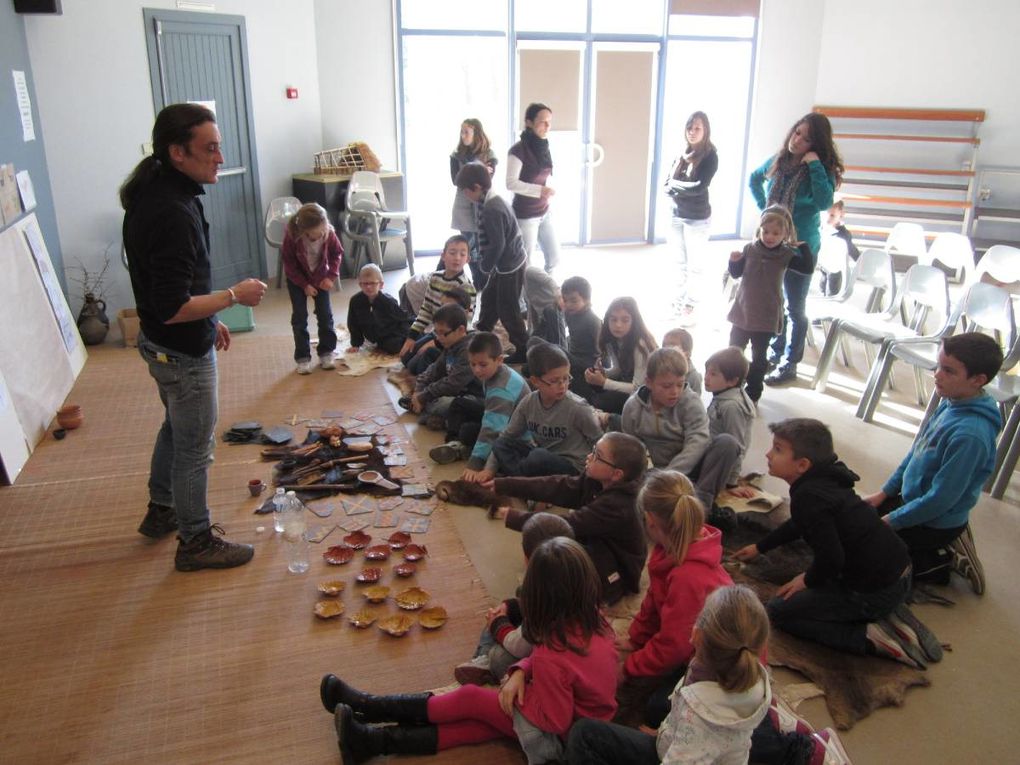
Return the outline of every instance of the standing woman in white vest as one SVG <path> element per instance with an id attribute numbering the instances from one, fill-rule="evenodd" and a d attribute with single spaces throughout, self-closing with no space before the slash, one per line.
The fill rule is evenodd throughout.
<path id="1" fill-rule="evenodd" d="M 559 262 L 559 247 L 550 216 L 549 199 L 556 192 L 548 183 L 553 167 L 547 136 L 551 126 L 552 111 L 544 103 L 530 103 L 525 112 L 525 128 L 521 135 L 521 139 L 510 148 L 508 157 L 506 183 L 508 190 L 514 194 L 512 207 L 519 224 L 529 260 L 537 241 L 541 246 L 545 258 L 544 270 L 550 274 Z"/>

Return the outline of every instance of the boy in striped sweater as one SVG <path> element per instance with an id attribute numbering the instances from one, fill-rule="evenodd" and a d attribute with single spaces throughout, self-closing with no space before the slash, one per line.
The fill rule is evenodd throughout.
<path id="1" fill-rule="evenodd" d="M 454 400 L 447 414 L 447 442 L 430 450 L 430 457 L 441 465 L 464 459 L 469 460 L 461 478 L 471 482 L 483 482 L 491 479 L 494 474 L 485 468 L 494 442 L 507 425 L 518 403 L 531 391 L 523 377 L 503 362 L 503 350 L 499 338 L 491 332 L 476 332 L 468 345 L 468 356 L 472 371 L 484 389 L 484 400 L 469 396 L 460 397 Z"/>
<path id="2" fill-rule="evenodd" d="M 412 357 L 408 355 L 414 348 L 416 342 L 426 331 L 433 322 L 433 313 L 442 306 L 444 295 L 455 288 L 463 289 L 470 296 L 470 304 L 465 309 L 469 324 L 473 313 L 476 290 L 465 267 L 470 258 L 469 242 L 464 236 L 454 235 L 446 241 L 441 259 L 444 268 L 433 273 L 430 277 L 423 301 L 417 316 L 399 353 L 406 366 Z"/>

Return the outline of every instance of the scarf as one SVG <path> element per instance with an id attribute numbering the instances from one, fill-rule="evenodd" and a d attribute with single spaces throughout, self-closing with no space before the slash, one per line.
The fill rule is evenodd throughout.
<path id="1" fill-rule="evenodd" d="M 552 168 L 553 164 L 549 147 L 548 139 L 539 138 L 530 128 L 525 128 L 520 137 L 525 146 L 530 150 L 535 157 L 540 168 Z"/>
<path id="2" fill-rule="evenodd" d="M 773 167 L 773 181 L 767 197 L 767 206 L 782 205 L 793 215 L 794 203 L 797 191 L 801 184 L 808 176 L 808 165 L 800 161 L 792 162 L 789 156 L 785 155 L 775 161 Z M 794 230 L 794 239 L 800 238 Z"/>

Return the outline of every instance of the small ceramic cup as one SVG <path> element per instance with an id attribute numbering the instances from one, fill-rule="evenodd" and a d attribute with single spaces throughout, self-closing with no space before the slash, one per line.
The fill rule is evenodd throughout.
<path id="1" fill-rule="evenodd" d="M 258 497 L 263 492 L 267 485 L 260 479 L 251 479 L 248 483 L 248 488 L 251 496 Z"/>

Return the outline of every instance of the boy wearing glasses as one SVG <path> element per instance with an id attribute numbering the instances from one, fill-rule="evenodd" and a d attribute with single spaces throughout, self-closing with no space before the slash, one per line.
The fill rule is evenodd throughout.
<path id="1" fill-rule="evenodd" d="M 437 344 L 443 349 L 439 357 L 422 373 L 415 379 L 415 391 L 408 402 L 401 398 L 401 403 L 417 414 L 421 415 L 420 422 L 430 429 L 442 430 L 446 428 L 446 415 L 455 398 L 463 396 L 481 397 L 483 389 L 472 372 L 468 352 L 470 336 L 467 330 L 467 314 L 457 303 L 441 306 L 433 315 L 434 332 Z"/>
<path id="2" fill-rule="evenodd" d="M 374 264 L 368 264 L 360 269 L 358 277 L 360 291 L 351 297 L 348 309 L 347 324 L 351 340 L 347 353 L 357 353 L 366 340 L 375 344 L 376 348 L 386 354 L 395 354 L 402 348 L 411 320 L 392 296 L 382 292 L 383 278 L 380 268 Z"/>
<path id="3" fill-rule="evenodd" d="M 576 475 L 583 470 L 586 458 L 592 447 L 602 434 L 592 409 L 586 402 L 568 391 L 570 380 L 570 362 L 564 351 L 553 344 L 539 343 L 526 352 L 530 374 L 529 381 L 536 390 L 526 396 L 516 409 L 503 432 L 494 444 L 485 469 L 494 475 L 523 476 Z"/>
<path id="4" fill-rule="evenodd" d="M 565 518 L 573 530 L 576 539 L 588 552 L 600 576 L 603 598 L 610 606 L 629 593 L 637 593 L 647 554 L 645 531 L 635 505 L 647 462 L 646 448 L 637 438 L 615 431 L 601 437 L 587 456 L 583 473 L 577 477 L 564 475 L 524 478 L 498 478 L 493 481 L 493 488 L 497 495 L 544 502 L 570 509 Z M 496 512 L 496 518 L 505 518 L 506 527 L 520 531 L 534 512 L 504 507 Z"/>

